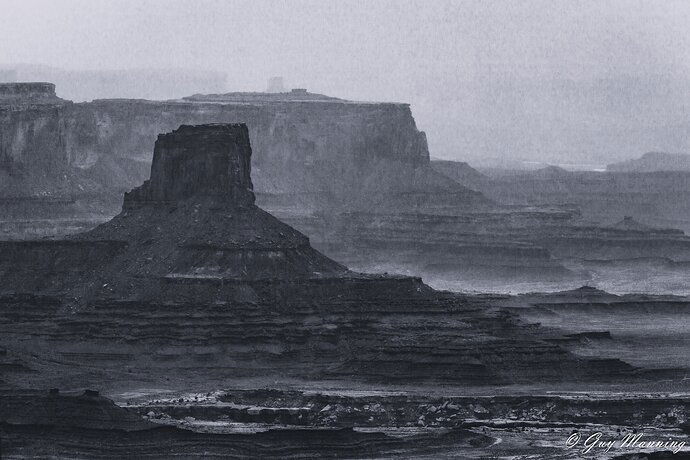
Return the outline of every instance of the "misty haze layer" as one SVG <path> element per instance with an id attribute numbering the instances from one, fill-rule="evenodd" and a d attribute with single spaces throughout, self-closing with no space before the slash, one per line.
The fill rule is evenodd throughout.
<path id="1" fill-rule="evenodd" d="M 428 135 L 432 157 L 467 160 L 481 166 L 516 160 L 579 164 L 594 167 L 651 151 L 688 152 L 688 58 L 690 54 L 690 4 L 684 1 L 494 2 L 460 1 L 292 2 L 132 2 L 69 2 L 70 7 L 47 1 L 29 1 L 3 8 L 0 26 L 8 39 L 0 44 L 0 78 L 11 79 L 13 66 L 21 63 L 95 72 L 74 73 L 73 91 L 61 84 L 69 94 L 58 94 L 74 100 L 102 97 L 181 97 L 196 83 L 200 92 L 216 91 L 225 74 L 225 90 L 264 90 L 268 77 L 282 75 L 288 87 L 306 87 L 315 92 L 358 100 L 409 101 L 419 125 Z M 165 70 L 137 85 L 126 78 L 129 69 L 168 69 L 173 84 L 160 79 Z M 14 78 L 42 77 L 47 71 L 30 73 L 24 68 Z M 69 80 L 69 73 L 50 71 Z"/>

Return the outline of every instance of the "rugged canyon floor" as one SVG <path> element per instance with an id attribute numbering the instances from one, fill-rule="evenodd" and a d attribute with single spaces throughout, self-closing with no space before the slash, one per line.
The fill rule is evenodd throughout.
<path id="1" fill-rule="evenodd" d="M 688 434 L 690 298 L 677 296 L 615 295 L 587 287 L 549 294 L 473 295 L 434 290 L 413 276 L 359 274 L 315 251 L 307 237 L 254 205 L 249 132 L 245 124 L 180 125 L 179 129 L 157 137 L 149 181 L 126 194 L 121 213 L 92 230 L 60 239 L 3 242 L 0 263 L 0 430 L 3 456 L 77 458 L 261 457 L 266 458 L 340 457 L 475 458 L 682 458 L 689 450 L 682 443 Z M 584 440 L 568 449 L 567 441 L 578 434 L 584 438 L 599 432 L 607 439 L 621 439 L 629 434 L 668 443 L 648 448 L 643 444 L 582 452 Z"/>

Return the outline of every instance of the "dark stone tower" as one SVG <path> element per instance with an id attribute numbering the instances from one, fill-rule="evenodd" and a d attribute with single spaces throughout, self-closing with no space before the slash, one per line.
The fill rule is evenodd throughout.
<path id="1" fill-rule="evenodd" d="M 150 179 L 140 187 L 125 195 L 125 205 L 146 202 L 174 202 L 188 200 L 213 201 L 219 204 L 241 207 L 253 206 L 255 200 L 251 178 L 251 149 L 247 126 L 243 124 L 209 124 L 196 126 L 184 125 L 170 133 L 159 135 L 155 145 Z"/>
<path id="2" fill-rule="evenodd" d="M 247 126 L 243 124 L 212 124 L 195 126 L 183 125 L 170 133 L 159 135 L 155 145 L 150 179 L 139 187 L 126 194 L 122 212 L 111 220 L 85 233 L 72 236 L 72 240 L 97 243 L 116 252 L 116 256 L 96 258 L 100 262 L 110 257 L 109 265 L 93 271 L 109 280 L 94 284 L 100 286 L 106 284 L 120 295 L 130 298 L 147 298 L 172 294 L 176 285 L 183 293 L 190 283 L 227 281 L 283 280 L 340 277 L 350 273 L 345 267 L 314 250 L 306 236 L 255 206 L 250 173 L 251 150 Z"/>

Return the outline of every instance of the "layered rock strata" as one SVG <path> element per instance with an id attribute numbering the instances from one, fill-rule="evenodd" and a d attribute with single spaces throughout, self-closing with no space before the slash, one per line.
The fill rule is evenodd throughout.
<path id="1" fill-rule="evenodd" d="M 150 146 L 158 133 L 189 123 L 246 121 L 254 143 L 253 180 L 258 204 L 311 237 L 313 245 L 338 261 L 369 272 L 401 271 L 421 276 L 445 288 L 512 291 L 516 282 L 543 289 L 574 287 L 598 278 L 608 280 L 604 287 L 615 288 L 621 270 L 602 269 L 598 261 L 656 258 L 659 281 L 650 286 L 657 292 L 681 284 L 681 292 L 690 291 L 679 279 L 677 262 L 690 260 L 690 244 L 685 236 L 667 233 L 653 235 L 607 228 L 590 220 L 592 215 L 614 216 L 624 208 L 637 215 L 645 211 L 653 219 L 680 216 L 678 200 L 653 198 L 662 194 L 686 193 L 681 178 L 655 178 L 620 175 L 589 178 L 581 175 L 565 176 L 552 168 L 532 178 L 493 180 L 461 164 L 430 162 L 424 134 L 417 129 L 408 105 L 353 102 L 305 92 L 269 94 L 249 93 L 198 95 L 173 101 L 104 100 L 75 104 L 55 98 L 52 84 L 13 84 L 5 88 L 6 97 L 0 97 L 0 211 L 0 232 L 13 238 L 69 234 L 95 226 L 118 213 L 122 193 L 140 184 L 147 177 L 151 161 Z M 655 188 L 648 194 L 637 193 L 641 179 Z M 644 271 L 636 260 L 634 273 Z M 634 280 L 619 289 L 634 287 Z M 607 184 L 602 193 L 592 193 Z"/>
<path id="2" fill-rule="evenodd" d="M 70 189 L 62 196 L 88 201 L 97 195 L 117 206 L 121 193 L 139 184 L 146 176 L 151 161 L 150 146 L 158 133 L 171 130 L 183 124 L 246 122 L 254 143 L 254 182 L 264 203 L 274 201 L 276 196 L 288 197 L 291 203 L 323 206 L 327 204 L 367 207 L 378 194 L 420 193 L 428 186 L 439 187 L 450 193 L 460 193 L 479 200 L 479 196 L 430 169 L 425 134 L 417 130 L 408 104 L 354 102 L 304 93 L 292 98 L 290 93 L 274 95 L 231 93 L 226 95 L 198 96 L 173 101 L 107 100 L 62 105 L 51 112 L 34 112 L 14 109 L 3 113 L 2 140 L 10 140 L 0 154 L 26 169 L 24 197 L 36 196 L 29 179 L 52 171 L 53 164 L 59 164 L 66 173 Z M 32 126 L 54 125 L 45 137 L 34 137 Z"/>
<path id="3" fill-rule="evenodd" d="M 2 343 L 11 355 L 38 374 L 15 373 L 10 384 L 25 385 L 30 381 L 107 383 L 116 385 L 118 369 L 135 369 L 139 378 L 152 384 L 165 375 L 184 387 L 198 381 L 221 382 L 229 375 L 313 379 L 333 378 L 393 382 L 432 382 L 484 384 L 542 381 L 642 378 L 640 371 L 616 359 L 583 359 L 546 340 L 553 334 L 494 307 L 490 300 L 435 292 L 414 277 L 364 275 L 352 272 L 313 249 L 305 236 L 253 205 L 248 129 L 244 124 L 185 126 L 158 138 L 150 180 L 127 195 L 120 215 L 90 231 L 62 241 L 5 242 L 0 262 Z"/>

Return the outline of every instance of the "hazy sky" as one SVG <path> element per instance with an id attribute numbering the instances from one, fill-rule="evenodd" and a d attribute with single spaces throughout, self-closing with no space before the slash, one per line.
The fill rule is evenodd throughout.
<path id="1" fill-rule="evenodd" d="M 688 151 L 690 44 L 690 0 L 560 1 L 434 1 L 204 1 L 0 0 L 0 64 L 29 63 L 76 69 L 183 68 L 218 70 L 228 73 L 228 90 L 263 90 L 269 76 L 282 75 L 288 84 L 344 98 L 410 102 L 419 127 L 428 133 L 432 156 L 476 160 L 498 157 L 596 162 L 638 155 L 652 149 Z"/>

